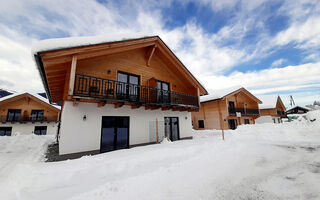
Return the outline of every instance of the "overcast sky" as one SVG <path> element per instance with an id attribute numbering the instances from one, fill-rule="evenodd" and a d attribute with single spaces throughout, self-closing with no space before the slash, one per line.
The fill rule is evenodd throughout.
<path id="1" fill-rule="evenodd" d="M 211 1 L 207 0 L 149 1 L 104 1 L 82 0 L 75 1 L 59 0 L 50 1 L 40 0 L 0 0 L 0 88 L 17 91 L 43 92 L 44 90 L 36 67 L 31 55 L 31 46 L 39 40 L 50 38 L 77 36 L 112 35 L 122 33 L 141 33 L 147 35 L 159 35 L 187 67 L 210 91 L 240 85 L 245 87 L 255 94 L 280 94 L 285 104 L 289 103 L 289 95 L 293 95 L 296 102 L 301 105 L 309 104 L 320 99 L 320 0 L 223 0 Z"/>

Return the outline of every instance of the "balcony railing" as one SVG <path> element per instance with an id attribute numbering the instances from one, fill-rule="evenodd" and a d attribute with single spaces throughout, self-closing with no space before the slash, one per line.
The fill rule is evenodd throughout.
<path id="1" fill-rule="evenodd" d="M 228 111 L 229 111 L 229 115 L 236 115 L 237 112 L 240 112 L 242 116 L 243 115 L 258 115 L 260 114 L 258 109 L 254 109 L 242 108 L 230 108 L 229 106 Z"/>
<path id="2" fill-rule="evenodd" d="M 4 123 L 7 122 L 18 122 L 22 123 L 27 122 L 56 122 L 58 121 L 56 116 L 36 116 L 38 117 L 32 116 L 15 116 L 5 115 L 1 115 L 0 118 L 0 122 Z"/>
<path id="3" fill-rule="evenodd" d="M 286 117 L 286 115 L 285 111 L 281 111 L 277 110 L 277 115 L 282 117 Z"/>
<path id="4" fill-rule="evenodd" d="M 124 102 L 131 102 L 135 103 L 144 104 L 164 106 L 171 106 L 191 108 L 199 108 L 198 97 L 186 94 L 179 93 L 166 90 L 162 90 L 155 88 L 132 84 L 111 80 L 77 74 L 76 73 L 74 92 L 74 96 L 85 97 L 89 97 L 97 99 L 106 100 L 110 100 Z"/>

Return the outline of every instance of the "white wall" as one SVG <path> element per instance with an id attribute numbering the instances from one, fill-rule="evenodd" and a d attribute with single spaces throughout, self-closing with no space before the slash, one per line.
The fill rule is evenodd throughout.
<path id="1" fill-rule="evenodd" d="M 281 118 L 279 117 L 265 116 L 261 116 L 255 120 L 255 123 L 261 124 L 263 123 L 279 123 L 279 118 L 281 123 Z M 274 121 L 275 119 L 275 122 Z"/>
<path id="2" fill-rule="evenodd" d="M 34 134 L 35 125 L 36 126 L 47 126 L 47 135 L 53 135 L 57 134 L 57 131 L 58 123 L 54 122 L 47 123 L 47 122 L 40 123 L 40 122 L 31 123 L 31 122 L 26 123 L 22 123 L 14 122 L 16 123 L 7 122 L 5 123 L 0 123 L 0 127 L 12 127 L 12 130 L 11 135 L 24 134 Z"/>
<path id="3" fill-rule="evenodd" d="M 191 112 L 167 111 L 162 111 L 161 109 L 153 110 L 145 110 L 144 105 L 137 109 L 133 109 L 129 106 L 123 106 L 119 108 L 114 108 L 114 105 L 108 104 L 102 107 L 98 107 L 96 103 L 80 103 L 74 107 L 72 102 L 65 102 L 64 105 L 61 117 L 61 126 L 59 146 L 59 152 L 61 155 L 86 151 L 100 150 L 101 128 L 102 116 L 126 116 L 130 117 L 129 134 L 129 145 L 141 144 L 150 142 L 149 123 L 156 120 L 157 117 L 159 121 L 163 122 L 165 117 L 179 117 L 180 138 L 183 138 L 192 136 L 192 131 Z M 86 121 L 82 120 L 84 115 L 86 115 Z"/>

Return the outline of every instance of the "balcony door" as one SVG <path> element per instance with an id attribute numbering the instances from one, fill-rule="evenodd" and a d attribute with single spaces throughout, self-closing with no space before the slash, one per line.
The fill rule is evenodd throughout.
<path id="1" fill-rule="evenodd" d="M 117 98 L 131 101 L 138 101 L 139 99 L 139 85 L 140 79 L 139 81 L 139 76 L 131 74 L 124 73 L 122 72 L 118 72 L 117 79 L 118 80 L 117 85 Z"/>
<path id="2" fill-rule="evenodd" d="M 163 103 L 165 104 L 169 104 L 170 102 L 170 90 L 169 83 L 161 81 L 157 81 L 157 102 L 163 104 Z"/>
<path id="3" fill-rule="evenodd" d="M 180 139 L 179 132 L 179 122 L 178 117 L 166 117 L 164 118 L 165 128 L 165 136 L 171 140 L 171 141 L 175 141 Z"/>
<path id="4" fill-rule="evenodd" d="M 102 118 L 102 124 L 101 141 L 100 153 L 116 150 L 119 149 L 124 149 L 129 147 L 129 117 L 125 117 L 105 116 L 103 117 Z"/>
<path id="5" fill-rule="evenodd" d="M 32 110 L 31 113 L 31 120 L 34 121 L 41 121 L 43 120 L 44 110 Z"/>
<path id="6" fill-rule="evenodd" d="M 9 109 L 8 112 L 7 117 L 7 121 L 11 122 L 20 121 L 21 117 L 21 110 L 19 109 Z"/>

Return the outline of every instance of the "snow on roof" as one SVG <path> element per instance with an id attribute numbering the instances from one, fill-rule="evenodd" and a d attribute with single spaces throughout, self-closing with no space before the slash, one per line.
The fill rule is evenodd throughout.
<path id="1" fill-rule="evenodd" d="M 21 92 L 23 93 L 14 93 L 10 95 L 0 98 L 0 102 L 14 97 L 25 94 L 28 94 L 35 97 L 36 98 L 37 98 L 42 101 L 60 110 L 62 108 L 59 106 L 54 104 L 50 104 L 48 99 L 43 97 L 42 96 L 35 93 Z"/>
<path id="2" fill-rule="evenodd" d="M 298 107 L 305 109 L 310 111 L 311 110 L 313 109 L 303 106 L 296 105 L 296 106 L 291 107 L 286 110 L 287 111 L 291 110 Z"/>
<path id="3" fill-rule="evenodd" d="M 209 95 L 201 96 L 200 98 L 200 102 L 204 102 L 214 100 L 220 99 L 229 94 L 242 88 L 244 87 L 241 86 L 234 86 L 236 87 L 225 88 L 227 89 L 215 90 L 210 90 Z"/>
<path id="4" fill-rule="evenodd" d="M 262 101 L 262 104 L 259 104 L 259 109 L 269 109 L 276 108 L 277 103 L 278 95 L 261 95 L 257 97 Z"/>
<path id="5" fill-rule="evenodd" d="M 153 37 L 151 36 L 147 36 L 144 34 L 138 33 L 134 34 L 133 33 L 129 34 L 116 34 L 105 36 L 96 36 L 76 37 L 58 38 L 42 40 L 36 43 L 32 46 L 32 54 L 34 55 L 40 52 L 55 50 L 68 48 L 84 46 L 99 44 L 111 42 L 122 41 L 126 40 L 144 38 L 149 37 Z"/>

